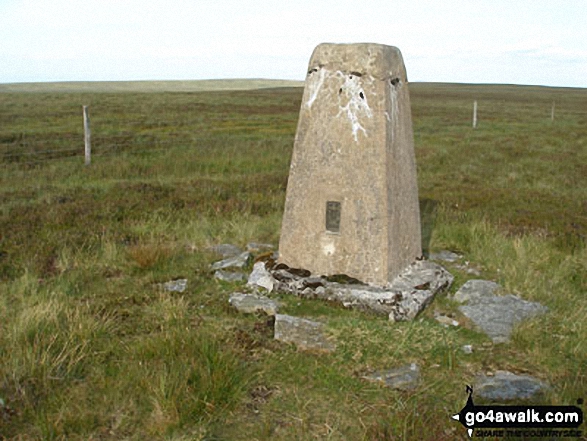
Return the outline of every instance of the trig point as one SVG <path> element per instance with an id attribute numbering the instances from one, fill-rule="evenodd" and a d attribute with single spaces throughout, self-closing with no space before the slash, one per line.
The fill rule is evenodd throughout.
<path id="1" fill-rule="evenodd" d="M 409 95 L 405 67 L 399 49 L 388 45 L 366 44 L 321 44 L 314 50 L 309 64 L 291 163 L 279 249 L 279 261 L 292 267 L 306 269 L 317 275 L 345 274 L 371 284 L 385 286 L 422 253 L 417 181 Z"/>

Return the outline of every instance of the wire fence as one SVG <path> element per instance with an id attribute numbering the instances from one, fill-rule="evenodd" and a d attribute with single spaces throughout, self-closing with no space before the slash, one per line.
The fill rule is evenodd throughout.
<path id="1" fill-rule="evenodd" d="M 229 138 L 287 136 L 294 139 L 299 103 L 283 114 L 221 114 L 210 112 L 204 114 L 196 111 L 184 113 L 177 119 L 167 119 L 165 114 L 139 111 L 130 116 L 125 116 L 123 112 L 114 112 L 110 108 L 105 116 L 99 113 L 92 117 L 91 157 L 96 158 L 122 154 L 140 154 L 164 152 L 170 149 L 193 148 L 215 137 Z M 535 134 L 537 130 L 543 130 L 559 127 L 572 132 L 573 127 L 584 127 L 587 122 L 587 108 L 567 108 L 555 102 L 521 103 L 509 107 L 503 102 L 475 100 L 467 104 L 459 103 L 458 109 L 442 108 L 443 103 L 434 102 L 437 108 L 422 106 L 413 108 L 415 140 L 432 131 L 436 132 L 469 129 L 473 133 L 481 133 L 488 128 L 495 128 L 497 124 L 504 130 L 509 130 L 511 135 Z M 22 130 L 11 128 L 10 124 L 0 127 L 0 163 L 14 165 L 42 164 L 51 161 L 84 158 L 84 133 L 81 113 L 71 114 L 61 117 L 57 126 L 51 124 L 50 120 L 33 122 L 34 129 Z"/>
<path id="2" fill-rule="evenodd" d="M 206 121 L 206 129 L 199 124 L 194 124 L 192 130 L 169 129 L 170 124 L 161 123 L 160 128 L 146 128 L 141 123 L 130 121 L 123 125 L 118 121 L 102 121 L 92 122 L 91 153 L 92 158 L 123 154 L 151 153 L 167 151 L 171 148 L 191 148 L 220 134 L 225 139 L 232 136 L 245 137 L 255 137 L 255 132 L 262 127 L 251 126 L 243 127 L 243 118 L 213 118 Z M 74 134 L 69 131 L 54 132 L 47 136 L 47 132 L 51 131 L 50 126 L 45 130 L 41 127 L 34 131 L 19 131 L 16 135 L 0 137 L 0 163 L 22 164 L 41 163 L 46 161 L 84 157 L 84 131 Z M 231 128 L 217 128 L 213 126 L 214 120 L 234 126 Z M 262 121 L 258 118 L 250 118 L 244 121 Z M 292 123 L 289 132 L 295 131 L 295 123 Z"/>

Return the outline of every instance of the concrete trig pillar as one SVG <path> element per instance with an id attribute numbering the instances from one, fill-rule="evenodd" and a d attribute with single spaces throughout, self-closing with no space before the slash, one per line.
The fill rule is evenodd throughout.
<path id="1" fill-rule="evenodd" d="M 291 164 L 279 248 L 279 261 L 295 268 L 303 268 L 319 275 L 345 274 L 371 284 L 385 286 L 422 253 L 417 181 L 409 94 L 405 68 L 400 51 L 394 46 L 366 44 L 320 44 L 313 52 L 308 69 Z"/>

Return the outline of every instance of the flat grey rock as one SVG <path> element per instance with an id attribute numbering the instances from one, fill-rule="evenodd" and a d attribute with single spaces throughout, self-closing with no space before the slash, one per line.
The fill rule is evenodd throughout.
<path id="1" fill-rule="evenodd" d="M 473 388 L 474 392 L 474 396 L 489 402 L 497 402 L 526 401 L 538 398 L 545 392 L 548 387 L 545 383 L 529 375 L 517 375 L 508 371 L 497 371 L 494 376 L 480 375 L 477 377 Z"/>
<path id="2" fill-rule="evenodd" d="M 252 258 L 251 253 L 245 251 L 235 256 L 216 262 L 211 265 L 211 270 L 217 270 L 230 268 L 234 268 L 241 269 L 247 266 L 251 262 Z"/>
<path id="3" fill-rule="evenodd" d="M 264 262 L 258 262 L 253 265 L 253 270 L 248 278 L 247 285 L 254 287 L 261 287 L 265 289 L 270 292 L 274 289 L 278 282 L 267 269 Z"/>
<path id="4" fill-rule="evenodd" d="M 525 319 L 547 312 L 548 308 L 538 303 L 524 300 L 511 294 L 501 296 L 493 296 L 479 297 L 465 305 L 460 305 L 459 310 L 492 339 L 494 343 L 504 343 L 509 341 L 512 330 L 515 325 Z"/>
<path id="5" fill-rule="evenodd" d="M 275 286 L 276 291 L 294 294 L 302 297 L 319 299 L 338 302 L 346 307 L 361 309 L 387 315 L 390 320 L 397 321 L 413 320 L 433 299 L 437 292 L 448 288 L 454 279 L 452 275 L 441 266 L 433 262 L 423 260 L 414 262 L 407 268 L 387 287 L 380 287 L 361 284 L 348 284 L 332 282 L 328 282 L 325 278 L 313 276 L 307 271 L 281 268 L 269 271 L 276 281 Z"/>
<path id="6" fill-rule="evenodd" d="M 244 273 L 236 272 L 231 272 L 222 270 L 218 270 L 214 272 L 214 277 L 219 280 L 227 282 L 241 282 L 246 280 L 247 278 L 245 274 Z"/>
<path id="7" fill-rule="evenodd" d="M 449 288 L 455 278 L 445 269 L 441 266 L 433 262 L 422 260 L 413 263 L 397 277 L 392 283 L 390 289 L 397 293 L 401 293 L 401 296 L 397 297 L 398 301 L 393 305 L 389 314 L 389 319 L 393 321 L 398 321 L 413 320 L 433 299 L 438 292 Z"/>
<path id="8" fill-rule="evenodd" d="M 374 382 L 379 382 L 391 388 L 407 391 L 415 389 L 417 387 L 420 375 L 420 368 L 414 363 L 408 365 L 384 371 L 375 372 L 364 376 L 361 378 Z"/>
<path id="9" fill-rule="evenodd" d="M 433 252 L 429 254 L 429 259 L 432 260 L 451 262 L 454 262 L 460 259 L 462 256 L 453 252 L 446 250 L 442 250 L 438 252 Z"/>
<path id="10" fill-rule="evenodd" d="M 263 312 L 273 317 L 277 312 L 279 308 L 278 302 L 263 296 L 253 294 L 237 293 L 232 294 L 229 299 L 229 303 L 240 312 L 247 313 L 252 313 Z"/>
<path id="11" fill-rule="evenodd" d="M 187 279 L 176 279 L 178 280 L 174 280 L 167 282 L 163 283 L 163 289 L 170 292 L 184 292 L 187 288 Z"/>
<path id="12" fill-rule="evenodd" d="M 473 279 L 465 282 L 452 298 L 459 303 L 464 303 L 484 297 L 492 296 L 500 289 L 500 285 L 495 282 L 486 280 Z"/>
<path id="13" fill-rule="evenodd" d="M 282 314 L 275 314 L 275 321 L 274 338 L 282 342 L 293 343 L 301 349 L 330 352 L 335 349 L 335 344 L 323 334 L 324 325 L 318 322 Z"/>
<path id="14" fill-rule="evenodd" d="M 244 252 L 238 247 L 234 245 L 230 244 L 219 244 L 211 247 L 210 246 L 210 250 L 217 254 L 218 254 L 224 258 L 234 257 Z"/>

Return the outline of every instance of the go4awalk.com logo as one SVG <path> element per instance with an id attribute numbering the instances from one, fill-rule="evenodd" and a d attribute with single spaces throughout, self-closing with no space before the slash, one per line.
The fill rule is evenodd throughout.
<path id="1" fill-rule="evenodd" d="M 452 416 L 453 419 L 459 421 L 467 430 L 469 437 L 507 436 L 532 437 L 557 437 L 582 437 L 582 431 L 578 429 L 583 422 L 583 412 L 578 406 L 521 406 L 499 405 L 474 405 L 472 395 L 473 389 L 467 385 L 468 401 L 460 412 Z M 578 400 L 578 404 L 582 404 L 582 400 Z"/>

